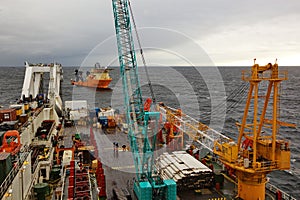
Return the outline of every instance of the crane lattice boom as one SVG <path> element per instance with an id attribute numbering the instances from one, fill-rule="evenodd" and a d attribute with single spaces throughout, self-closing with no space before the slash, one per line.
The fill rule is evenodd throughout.
<path id="1" fill-rule="evenodd" d="M 158 130 L 159 112 L 146 112 L 144 108 L 138 74 L 138 70 L 135 51 L 132 34 L 129 7 L 129 0 L 112 0 L 118 48 L 119 61 L 120 65 L 120 72 L 122 80 L 126 119 L 128 126 L 128 135 L 135 165 L 137 177 L 137 180 L 134 184 L 134 189 L 135 193 L 139 199 L 176 199 L 176 183 L 172 180 L 161 180 L 160 177 L 153 174 L 153 164 L 154 160 L 153 153 L 155 149 L 156 137 Z"/>

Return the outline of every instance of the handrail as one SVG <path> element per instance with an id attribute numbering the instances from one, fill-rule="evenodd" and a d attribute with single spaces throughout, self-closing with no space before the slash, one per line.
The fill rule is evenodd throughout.
<path id="1" fill-rule="evenodd" d="M 18 160 L 13 167 L 3 182 L 0 187 L 0 198 L 2 198 L 8 189 L 9 187 L 12 183 L 15 177 L 18 173 L 24 162 L 28 157 L 28 156 L 31 152 L 31 150 L 26 146 L 25 145 L 24 152 L 20 153 L 20 158 L 19 156 Z"/>
<path id="2" fill-rule="evenodd" d="M 32 179 L 30 185 L 29 189 L 30 188 L 32 188 L 33 184 L 35 181 L 35 177 L 38 173 L 38 170 L 35 170 L 40 168 L 42 164 L 47 164 L 44 162 L 49 162 L 50 160 L 50 163 L 53 157 L 54 148 L 52 147 L 50 150 L 51 153 L 50 154 L 49 158 L 45 161 L 39 161 L 38 157 L 32 166 L 32 170 L 31 175 L 32 173 Z M 29 196 L 30 192 L 31 191 L 28 191 L 25 197 L 26 200 L 28 196 Z"/>
<path id="3" fill-rule="evenodd" d="M 282 196 L 282 199 L 287 200 L 295 200 L 297 199 L 293 197 L 280 189 L 268 182 L 265 187 L 269 190 L 275 194 L 278 192 L 281 192 Z"/>

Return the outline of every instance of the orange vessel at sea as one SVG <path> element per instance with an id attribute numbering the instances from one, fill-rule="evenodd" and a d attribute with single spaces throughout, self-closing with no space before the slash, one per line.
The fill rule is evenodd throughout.
<path id="1" fill-rule="evenodd" d="M 108 88 L 109 85 L 112 80 L 112 79 L 110 76 L 109 71 L 112 69 L 103 68 L 105 67 L 100 67 L 100 63 L 96 63 L 95 66 L 96 67 L 92 69 L 91 72 L 87 71 L 86 74 L 86 78 L 84 79 L 82 74 L 84 73 L 81 71 L 75 70 L 75 80 L 71 79 L 71 84 L 74 85 L 87 87 L 100 88 L 98 89 L 104 88 Z"/>

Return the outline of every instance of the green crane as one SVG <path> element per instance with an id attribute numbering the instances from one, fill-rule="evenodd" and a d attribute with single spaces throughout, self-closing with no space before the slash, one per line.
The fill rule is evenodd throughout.
<path id="1" fill-rule="evenodd" d="M 132 34 L 130 15 L 132 15 L 129 9 L 130 5 L 129 0 L 112 0 L 115 23 L 115 27 L 117 39 L 120 68 L 120 72 L 122 80 L 126 119 L 128 126 L 128 135 L 133 156 L 136 172 L 136 179 L 134 183 L 134 192 L 138 199 L 159 199 L 176 200 L 176 184 L 174 180 L 162 180 L 155 172 L 154 167 L 154 157 L 153 153 L 155 149 L 156 137 L 158 130 L 158 123 L 160 116 L 160 112 L 149 112 L 144 110 L 143 102 L 138 74 L 138 70 L 134 45 Z"/>

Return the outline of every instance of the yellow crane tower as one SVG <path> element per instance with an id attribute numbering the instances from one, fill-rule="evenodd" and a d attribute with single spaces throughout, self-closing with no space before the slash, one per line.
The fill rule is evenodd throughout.
<path id="1" fill-rule="evenodd" d="M 238 197 L 247 200 L 261 200 L 265 199 L 265 185 L 267 181 L 266 175 L 270 172 L 276 170 L 284 170 L 290 168 L 290 153 L 289 142 L 285 140 L 277 138 L 278 128 L 279 125 L 294 126 L 294 125 L 278 121 L 279 110 L 278 109 L 279 95 L 278 93 L 280 81 L 287 80 L 287 72 L 279 73 L 277 63 L 273 64 L 270 63 L 264 66 L 260 66 L 254 63 L 250 73 L 244 71 L 242 77 L 243 81 L 249 81 L 250 85 L 242 122 L 237 124 L 239 131 L 239 135 L 237 143 L 230 141 L 225 141 L 216 140 L 214 146 L 214 153 L 218 155 L 220 160 L 226 165 L 235 170 L 238 180 Z M 268 86 L 265 96 L 259 93 L 259 86 L 262 81 L 268 81 Z M 267 115 L 267 105 L 272 106 L 272 113 Z M 248 113 L 251 107 L 253 109 L 252 116 Z M 271 119 L 266 119 L 268 115 Z"/>
<path id="2" fill-rule="evenodd" d="M 246 200 L 265 200 L 265 189 L 267 180 L 266 175 L 272 171 L 277 170 L 285 170 L 290 168 L 290 153 L 289 142 L 285 140 L 276 138 L 280 126 L 290 126 L 295 127 L 295 125 L 278 121 L 279 109 L 279 88 L 280 82 L 287 79 L 287 72 L 278 72 L 278 63 L 272 64 L 270 63 L 264 66 L 260 66 L 254 63 L 250 71 L 243 71 L 242 75 L 242 79 L 250 83 L 249 90 L 243 117 L 241 123 L 237 123 L 239 130 L 239 134 L 237 143 L 230 138 L 217 131 L 212 129 L 182 112 L 172 108 L 162 105 L 159 109 L 163 119 L 170 123 L 171 130 L 170 131 L 171 136 L 175 127 L 179 132 L 178 137 L 183 138 L 183 134 L 187 135 L 205 148 L 213 152 L 224 165 L 234 170 L 238 179 L 238 186 L 237 197 Z M 266 92 L 258 87 L 263 86 L 262 82 L 267 82 L 267 87 Z M 267 112 L 267 106 L 272 107 L 271 112 Z"/>

